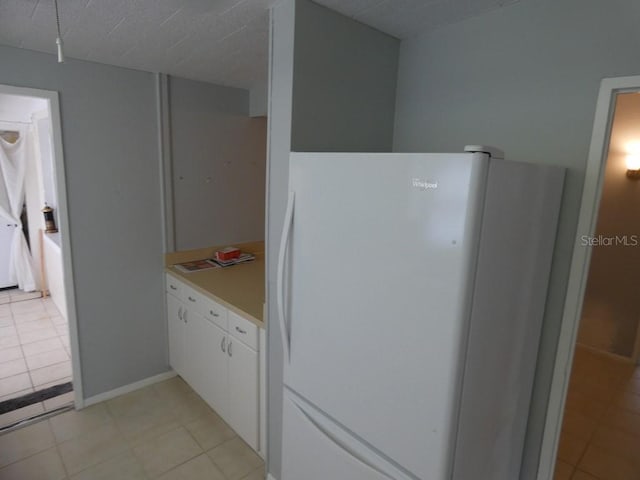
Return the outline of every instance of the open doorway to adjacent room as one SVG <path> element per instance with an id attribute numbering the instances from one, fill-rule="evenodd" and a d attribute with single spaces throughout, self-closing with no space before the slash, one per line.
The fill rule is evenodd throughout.
<path id="1" fill-rule="evenodd" d="M 58 102 L 56 93 L 0 85 L 0 429 L 14 426 L 26 420 L 73 404 L 78 393 L 74 374 L 79 371 L 75 338 L 75 315 L 73 305 L 73 285 L 71 280 L 66 208 L 66 200 Z"/>
<path id="2" fill-rule="evenodd" d="M 640 286 L 640 77 L 635 83 L 628 77 L 616 88 L 616 82 L 603 82 L 583 199 L 583 204 L 565 312 L 564 331 L 559 343 L 556 370 L 547 425 L 548 431 L 555 436 L 555 449 L 543 449 L 543 463 L 546 453 L 555 451 L 555 474 L 543 477 L 561 480 L 611 480 L 640 478 L 640 320 L 640 304 L 637 300 Z M 635 88 L 620 88 L 631 83 Z M 570 367 L 571 374 L 562 376 Z"/>

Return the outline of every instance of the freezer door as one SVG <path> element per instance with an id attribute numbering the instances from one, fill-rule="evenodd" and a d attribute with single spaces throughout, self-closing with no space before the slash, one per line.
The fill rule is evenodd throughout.
<path id="1" fill-rule="evenodd" d="M 294 214 L 286 263 L 288 275 L 283 290 L 285 301 L 285 337 L 291 352 L 285 364 L 285 384 L 389 460 L 421 479 L 443 480 L 450 475 L 452 446 L 459 393 L 459 379 L 477 245 L 478 229 L 488 162 L 485 154 L 291 154 L 290 186 L 295 195 Z"/>

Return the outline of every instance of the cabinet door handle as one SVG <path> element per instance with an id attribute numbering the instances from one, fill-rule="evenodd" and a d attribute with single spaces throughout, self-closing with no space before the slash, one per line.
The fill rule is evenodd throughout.
<path id="1" fill-rule="evenodd" d="M 225 342 L 226 338 L 224 337 L 223 337 L 221 343 L 221 349 L 225 354 L 226 352 Z"/>
<path id="2" fill-rule="evenodd" d="M 237 326 L 236 325 L 235 330 L 238 332 L 242 334 L 246 334 L 247 332 L 247 331 L 242 329 Z"/>
<path id="3" fill-rule="evenodd" d="M 196 300 L 190 296 L 187 298 L 192 302 L 196 302 Z"/>
<path id="4" fill-rule="evenodd" d="M 175 290 L 173 291 L 177 290 L 177 287 L 173 286 L 175 285 L 170 285 L 170 289 Z"/>
<path id="5" fill-rule="evenodd" d="M 182 305 L 181 307 L 180 305 L 178 313 L 178 317 L 182 322 L 183 320 L 182 315 L 183 315 L 182 311 L 183 311 Z"/>
<path id="6" fill-rule="evenodd" d="M 219 314 L 214 312 L 213 310 L 210 310 L 210 314 L 215 317 L 219 317 Z"/>
<path id="7" fill-rule="evenodd" d="M 183 319 L 184 323 L 187 323 L 188 322 L 187 317 L 187 312 L 188 312 L 186 308 L 183 311 Z"/>
<path id="8" fill-rule="evenodd" d="M 232 357 L 232 342 L 233 341 L 229 340 L 228 347 L 228 349 L 227 349 L 229 357 Z"/>

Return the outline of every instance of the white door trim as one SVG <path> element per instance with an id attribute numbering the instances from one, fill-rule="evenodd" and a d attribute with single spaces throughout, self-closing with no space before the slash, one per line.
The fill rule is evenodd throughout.
<path id="1" fill-rule="evenodd" d="M 63 270 L 63 278 L 65 289 L 70 340 L 75 409 L 84 408 L 82 377 L 80 361 L 75 294 L 73 275 L 68 210 L 66 179 L 62 141 L 60 110 L 58 92 L 54 91 L 27 88 L 4 85 L 0 84 L 0 94 L 17 95 L 41 98 L 46 100 L 49 106 L 54 147 L 55 183 L 58 205 L 58 218 L 61 235 L 61 243 Z"/>
<path id="2" fill-rule="evenodd" d="M 553 477 L 565 401 L 570 378 L 571 368 L 591 256 L 591 248 L 581 246 L 580 241 L 583 236 L 593 235 L 595 231 L 601 195 L 612 120 L 615 106 L 615 98 L 618 93 L 640 90 L 640 76 L 609 78 L 602 80 L 597 103 L 580 210 L 561 327 L 558 343 L 541 451 L 537 480 L 551 480 Z"/>

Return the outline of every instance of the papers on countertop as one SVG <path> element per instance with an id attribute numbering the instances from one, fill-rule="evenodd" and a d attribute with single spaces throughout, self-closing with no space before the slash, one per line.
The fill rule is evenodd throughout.
<path id="1" fill-rule="evenodd" d="M 213 260 L 209 259 L 203 259 L 194 261 L 186 262 L 174 265 L 176 269 L 183 273 L 190 273 L 209 269 L 214 268 L 220 268 L 220 265 L 216 264 Z"/>
<path id="2" fill-rule="evenodd" d="M 255 255 L 248 253 L 241 253 L 238 257 L 228 260 L 204 259 L 176 264 L 174 266 L 177 270 L 183 273 L 190 273 L 215 268 L 228 267 L 240 263 L 251 261 L 255 259 Z"/>

